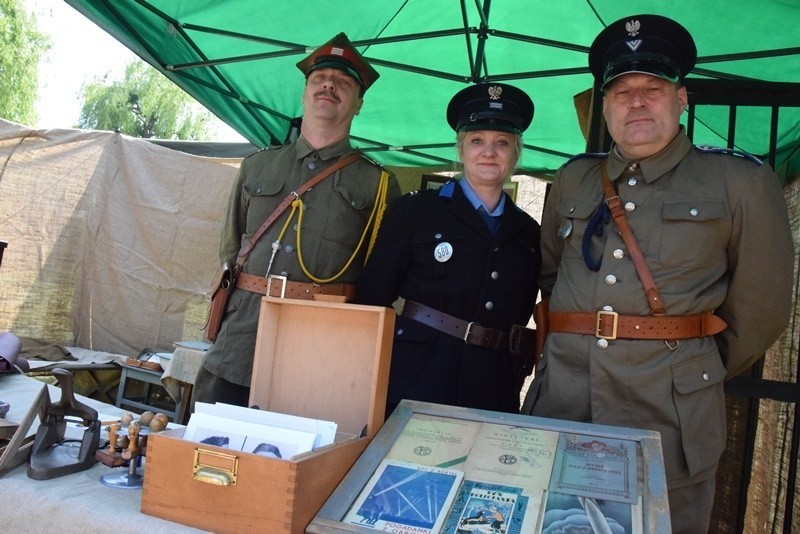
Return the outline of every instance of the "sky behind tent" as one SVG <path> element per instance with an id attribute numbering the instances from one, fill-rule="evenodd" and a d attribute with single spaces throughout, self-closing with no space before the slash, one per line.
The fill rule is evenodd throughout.
<path id="1" fill-rule="evenodd" d="M 125 66 L 138 58 L 134 53 L 62 0 L 24 0 L 24 5 L 28 12 L 35 14 L 38 30 L 50 37 L 51 48 L 43 58 L 39 68 L 39 93 L 36 108 L 39 123 L 30 126 L 44 129 L 71 128 L 78 122 L 80 111 L 79 92 L 83 84 L 104 76 L 108 73 L 110 80 L 122 80 Z M 244 141 L 243 137 L 219 120 L 211 134 L 214 141 Z"/>

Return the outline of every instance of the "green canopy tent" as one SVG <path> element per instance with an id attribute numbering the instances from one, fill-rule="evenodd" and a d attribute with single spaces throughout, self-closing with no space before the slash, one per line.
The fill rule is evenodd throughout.
<path id="1" fill-rule="evenodd" d="M 302 77 L 294 64 L 339 31 L 344 31 L 382 75 L 366 96 L 363 109 L 351 132 L 357 144 L 375 160 L 392 166 L 426 166 L 448 164 L 454 159 L 454 135 L 443 116 L 450 97 L 467 84 L 480 81 L 503 81 L 517 85 L 532 95 L 536 108 L 533 124 L 525 135 L 526 149 L 520 164 L 524 171 L 554 170 L 574 154 L 584 151 L 586 143 L 577 119 L 573 97 L 593 86 L 587 66 L 587 50 L 595 35 L 610 22 L 637 12 L 668 15 L 684 24 L 696 38 L 700 58 L 692 76 L 709 79 L 800 81 L 800 47 L 794 22 L 800 22 L 800 6 L 791 2 L 710 0 L 705 2 L 644 0 L 634 5 L 607 0 L 562 0 L 555 2 L 531 0 L 373 0 L 278 2 L 263 0 L 146 0 L 111 2 L 104 0 L 66 0 L 70 4 L 163 73 L 255 145 L 262 146 L 284 142 L 295 117 L 301 114 Z M 768 110 L 741 108 L 736 119 L 736 147 L 760 156 L 768 153 Z M 694 137 L 697 144 L 725 145 L 728 121 L 727 108 L 698 109 Z M 777 147 L 783 158 L 796 158 L 800 127 L 800 108 L 781 110 L 778 122 Z"/>

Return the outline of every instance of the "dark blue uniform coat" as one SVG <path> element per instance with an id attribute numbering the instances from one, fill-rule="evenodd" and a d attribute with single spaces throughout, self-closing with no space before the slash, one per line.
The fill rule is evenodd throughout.
<path id="1" fill-rule="evenodd" d="M 399 297 L 412 300 L 465 320 L 506 331 L 514 324 L 528 325 L 538 292 L 537 280 L 541 261 L 539 250 L 540 229 L 538 223 L 507 198 L 499 229 L 494 236 L 454 180 L 439 189 L 408 194 L 394 201 L 387 212 L 374 249 L 357 286 L 356 302 L 389 307 Z M 400 315 L 397 320 L 392 354 L 387 413 L 403 398 L 459 406 L 518 413 L 521 384 L 510 353 L 506 350 L 491 350 L 475 346 Z M 444 241 L 452 246 L 452 256 L 446 261 L 438 262 L 433 251 Z"/>

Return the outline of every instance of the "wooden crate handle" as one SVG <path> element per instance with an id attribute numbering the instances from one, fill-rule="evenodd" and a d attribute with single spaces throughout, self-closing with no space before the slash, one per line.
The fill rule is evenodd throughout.
<path id="1" fill-rule="evenodd" d="M 207 484 L 227 486 L 235 486 L 237 478 L 239 458 L 235 455 L 202 448 L 196 448 L 194 453 L 193 472 L 193 479 Z M 212 459 L 222 460 L 229 466 L 220 466 L 218 461 L 213 464 L 207 463 Z M 205 456 L 210 456 L 209 460 L 204 459 Z"/>

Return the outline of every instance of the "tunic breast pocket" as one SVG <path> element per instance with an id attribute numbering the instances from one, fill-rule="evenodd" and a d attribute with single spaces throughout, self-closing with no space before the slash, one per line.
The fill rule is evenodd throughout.
<path id="1" fill-rule="evenodd" d="M 375 187 L 368 187 L 369 184 L 355 184 L 351 182 L 346 184 L 342 183 L 335 184 L 334 189 L 346 204 L 358 211 L 363 211 L 370 210 L 374 204 L 376 194 Z"/>
<path id="2" fill-rule="evenodd" d="M 247 226 L 246 231 L 248 235 L 252 235 L 275 209 L 285 195 L 281 194 L 285 184 L 284 180 L 271 180 L 260 182 L 246 182 L 243 186 L 244 193 L 248 200 L 249 204 L 247 210 Z"/>
<path id="3" fill-rule="evenodd" d="M 680 265 L 685 268 L 691 265 L 700 268 L 719 261 L 723 261 L 730 231 L 730 219 L 725 202 L 721 199 L 688 199 L 664 202 L 661 212 L 662 223 L 659 242 L 654 255 L 663 266 Z"/>
<path id="4" fill-rule="evenodd" d="M 564 252 L 564 257 L 582 257 L 582 241 L 590 219 L 600 203 L 581 199 L 563 199 L 556 207 L 559 217 L 557 231 L 558 237 L 564 240 L 565 245 Z M 598 254 L 602 254 L 602 245 L 598 245 Z"/>
<path id="5" fill-rule="evenodd" d="M 435 280 L 454 275 L 467 264 L 469 256 L 469 244 L 462 229 L 456 227 L 443 229 L 439 231 L 431 230 L 431 226 L 425 226 L 417 230 L 413 238 L 413 251 L 415 268 L 419 269 L 420 273 L 425 273 L 425 278 L 429 280 Z"/>

